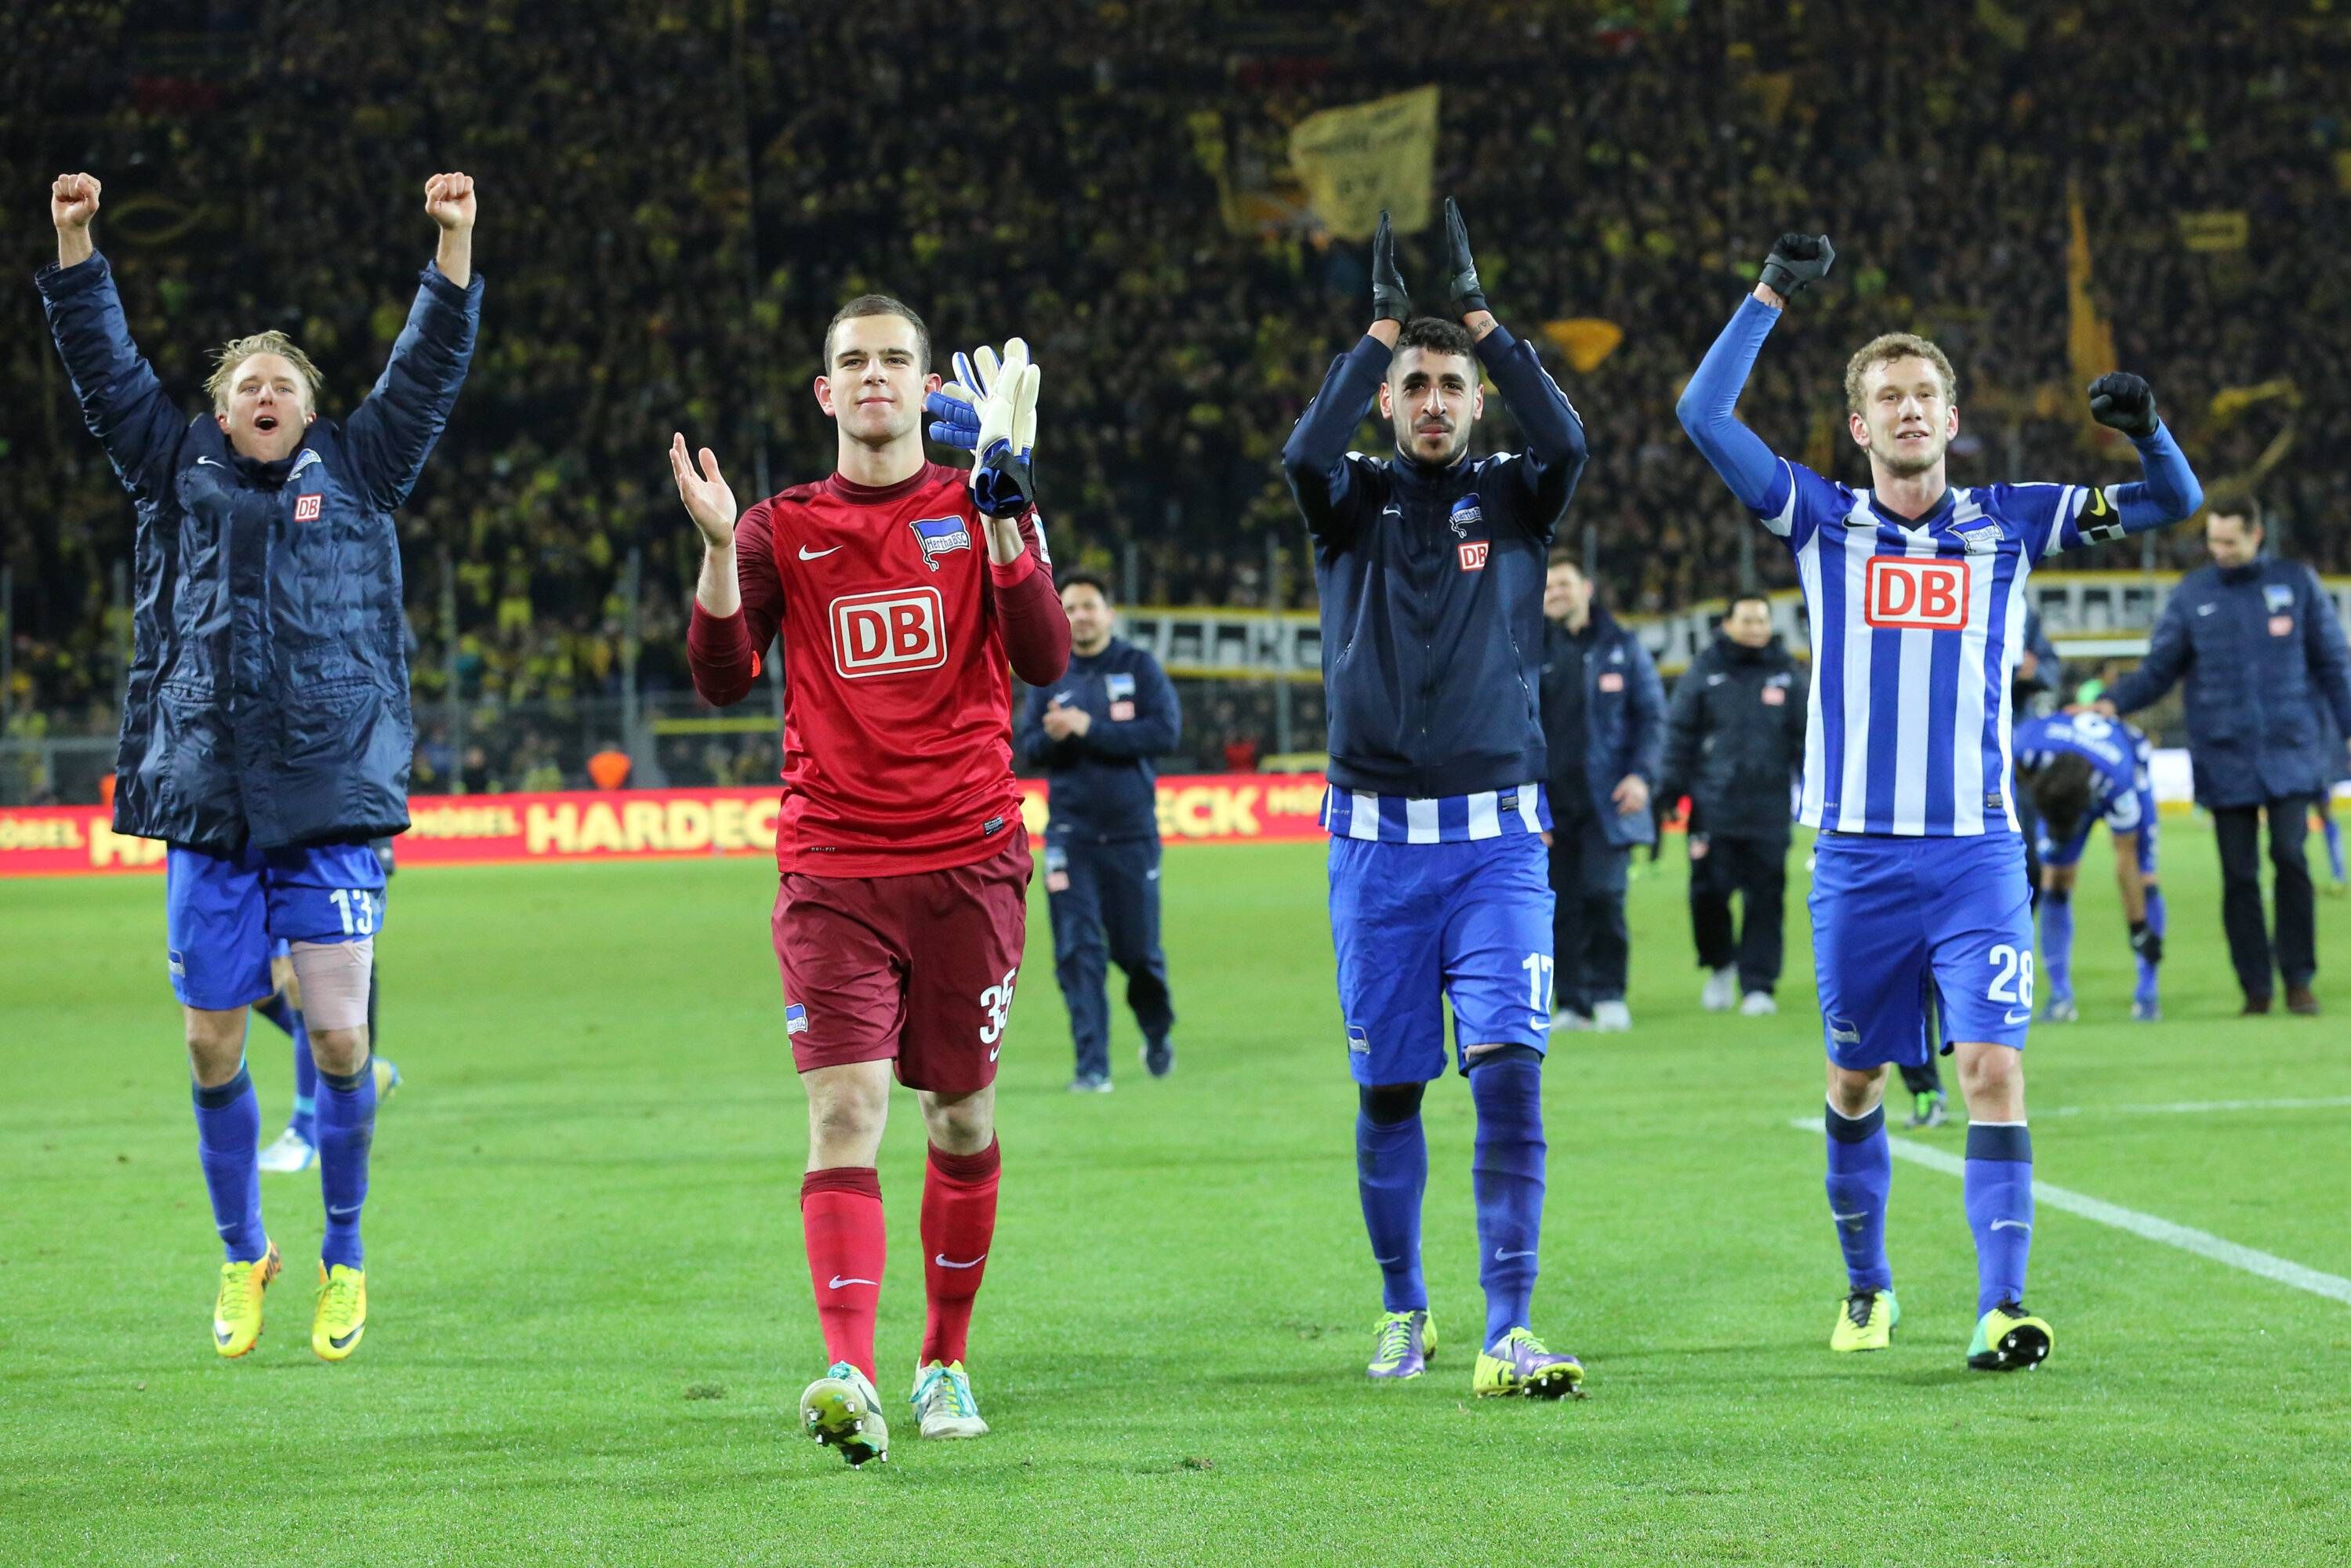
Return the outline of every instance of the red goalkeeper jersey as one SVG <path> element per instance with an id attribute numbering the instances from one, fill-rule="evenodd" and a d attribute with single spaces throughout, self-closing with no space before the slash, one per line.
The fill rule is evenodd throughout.
<path id="1" fill-rule="evenodd" d="M 1059 680 L 1067 664 L 1071 638 L 1034 511 L 1018 525 L 1027 549 L 1010 567 L 993 566 L 964 471 L 930 463 L 905 482 L 882 488 L 854 484 L 837 475 L 754 505 L 739 518 L 735 538 L 742 610 L 722 620 L 695 605 L 686 647 L 695 689 L 715 706 L 740 701 L 759 674 L 761 653 L 780 629 L 784 701 L 782 797 L 776 852 L 782 871 L 847 878 L 919 873 L 968 865 L 998 852 L 1019 826 L 1020 798 L 1011 768 L 1009 667 L 1033 685 Z"/>

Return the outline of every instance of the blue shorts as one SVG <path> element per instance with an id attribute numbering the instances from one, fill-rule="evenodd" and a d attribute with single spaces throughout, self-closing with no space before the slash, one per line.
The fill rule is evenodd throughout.
<path id="1" fill-rule="evenodd" d="M 337 943 L 361 939 L 380 930 L 386 912 L 384 871 L 373 850 L 365 841 L 264 851 L 248 846 L 235 854 L 221 855 L 174 845 L 166 852 L 167 956 L 173 991 L 184 1005 L 208 1010 L 225 1010 L 251 1004 L 273 994 L 269 958 L 280 942 Z"/>
<path id="2" fill-rule="evenodd" d="M 2037 845 L 2039 857 L 2043 864 L 2061 867 L 2077 864 L 2087 844 L 2093 824 L 2085 821 L 2075 834 L 2064 843 L 2054 842 L 2044 833 L 2039 835 Z M 2150 809 L 2143 814 L 2141 824 L 2136 831 L 2137 838 L 2137 868 L 2143 880 L 2152 880 L 2158 875 L 2158 822 Z"/>
<path id="3" fill-rule="evenodd" d="M 1410 843 L 1335 838 L 1329 844 L 1330 910 L 1351 1075 L 1361 1085 L 1421 1083 L 1442 1075 L 1447 1068 L 1443 1001 L 1452 1005 L 1457 1046 L 1521 1043 L 1542 1052 L 1549 1040 L 1553 907 L 1545 844 L 1537 833 L 1452 842 Z"/>
<path id="4" fill-rule="evenodd" d="M 2006 832 L 1963 837 L 1902 837 L 1822 833 L 1808 904 L 1813 926 L 1816 977 L 1828 1055 L 1840 1067 L 1859 1070 L 1887 1064 L 1922 1065 L 1931 1054 L 1927 1013 L 1930 999 L 1939 1004 L 1943 1039 L 2022 1047 L 2033 1007 L 2034 929 L 2021 835 Z"/>

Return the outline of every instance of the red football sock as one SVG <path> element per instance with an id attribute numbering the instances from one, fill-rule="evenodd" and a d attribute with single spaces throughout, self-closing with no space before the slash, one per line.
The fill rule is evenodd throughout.
<path id="1" fill-rule="evenodd" d="M 834 1167 L 807 1173 L 802 1185 L 801 1206 L 806 1248 L 818 1312 L 829 1360 L 852 1363 L 871 1379 L 875 1377 L 874 1343 L 876 1311 L 887 1248 L 878 1175 L 874 1167 Z"/>
<path id="2" fill-rule="evenodd" d="M 999 1145 L 994 1141 L 977 1155 L 957 1155 L 930 1147 L 921 1215 L 927 1304 L 926 1323 L 918 1365 L 964 1360 L 974 1301 L 981 1284 L 995 1225 L 1000 1166 Z"/>

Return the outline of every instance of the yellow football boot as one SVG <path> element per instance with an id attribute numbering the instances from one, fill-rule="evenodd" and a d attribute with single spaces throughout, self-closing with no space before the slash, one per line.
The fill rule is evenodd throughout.
<path id="1" fill-rule="evenodd" d="M 2019 1301 L 2001 1302 L 1980 1318 L 1969 1351 L 1968 1364 L 1971 1369 L 1988 1371 L 2035 1370 L 2053 1348 L 2053 1330 L 2046 1321 L 2033 1314 Z"/>
<path id="2" fill-rule="evenodd" d="M 277 1275 L 281 1268 L 279 1250 L 270 1242 L 263 1258 L 251 1261 L 222 1263 L 213 1328 L 214 1348 L 225 1358 L 240 1358 L 251 1351 L 262 1333 L 264 1319 L 264 1295 L 267 1286 Z"/>
<path id="3" fill-rule="evenodd" d="M 1841 1306 L 1830 1343 L 1833 1353 L 1853 1353 L 1888 1349 L 1892 1333 L 1901 1315 L 1894 1291 L 1890 1288 L 1879 1291 L 1854 1290 Z"/>
<path id="4" fill-rule="evenodd" d="M 337 1362 L 348 1358 L 358 1346 L 365 1330 L 367 1306 L 364 1271 L 338 1264 L 330 1270 L 321 1262 L 319 1287 L 311 1336 L 311 1348 L 323 1361 Z"/>

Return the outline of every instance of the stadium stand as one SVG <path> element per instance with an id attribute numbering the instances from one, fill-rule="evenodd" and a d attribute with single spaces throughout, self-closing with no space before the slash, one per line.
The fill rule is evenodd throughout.
<path id="1" fill-rule="evenodd" d="M 110 733 L 125 629 L 118 601 L 132 514 L 75 413 L 26 277 L 52 244 L 37 174 L 89 167 L 109 182 L 99 229 L 140 340 L 171 387 L 195 397 L 207 349 L 235 333 L 283 326 L 326 370 L 328 411 L 347 410 L 374 378 L 424 249 L 407 193 L 423 169 L 465 166 L 497 197 L 478 256 L 492 289 L 476 369 L 438 456 L 403 517 L 422 790 L 583 783 L 622 688 L 687 713 L 682 614 L 695 548 L 661 463 L 673 427 L 717 447 L 747 496 L 822 473 L 831 435 L 809 395 L 822 322 L 840 298 L 873 286 L 916 303 L 943 348 L 1023 330 L 1046 368 L 1043 475 L 1059 551 L 1114 576 L 1130 602 L 1299 607 L 1312 586 L 1273 456 L 1326 362 L 1364 321 L 1364 256 L 1299 225 L 1228 225 L 1234 190 L 1280 164 L 1287 127 L 1310 111 L 1428 82 L 1443 92 L 1434 183 L 1470 214 L 1498 308 L 1528 337 L 1566 317 L 1611 321 L 1623 341 L 1588 371 L 1545 349 L 1588 423 L 1593 456 L 1570 523 L 1592 530 L 1600 582 L 1620 610 L 1663 612 L 1788 572 L 1725 500 L 1671 416 L 1680 385 L 1774 233 L 1798 226 L 1835 235 L 1841 273 L 1759 375 L 1748 417 L 1778 447 L 1839 461 L 1844 351 L 1884 328 L 1923 329 L 1949 349 L 1963 382 L 1955 476 L 2127 477 L 2129 459 L 2085 441 L 2072 346 L 2110 329 L 2115 357 L 2148 376 L 2209 486 L 2259 475 L 2280 546 L 2325 570 L 2351 570 L 2351 388 L 2335 335 L 2302 330 L 2303 313 L 2351 306 L 2351 256 L 2307 237 L 2351 227 L 2351 129 L 2329 84 L 2351 75 L 2351 20 L 2321 5 L 2188 9 L 2151 29 L 2132 4 L 1974 7 L 1972 26 L 1911 29 L 1899 54 L 1852 48 L 1885 21 L 1856 0 L 1775 7 L 1545 5 L 1473 7 L 1053 2 L 981 10 L 942 0 L 709 8 L 631 0 L 551 29 L 513 3 L 455 10 L 214 5 L 204 31 L 167 31 L 190 7 L 28 0 L 0 23 L 0 162 L 28 176 L 0 207 L 19 281 L 0 304 L 0 560 L 12 584 L 8 733 Z M 1219 687 L 1186 735 L 1196 763 L 1279 749 L 1266 691 Z M 665 734 L 658 763 L 674 779 L 768 778 L 771 734 Z M 1406 274 L 1436 296 L 1426 236 L 1414 237 Z M 2158 566 L 2194 560 L 2187 528 L 2155 546 Z M 229 177 L 260 152 L 272 178 Z"/>

